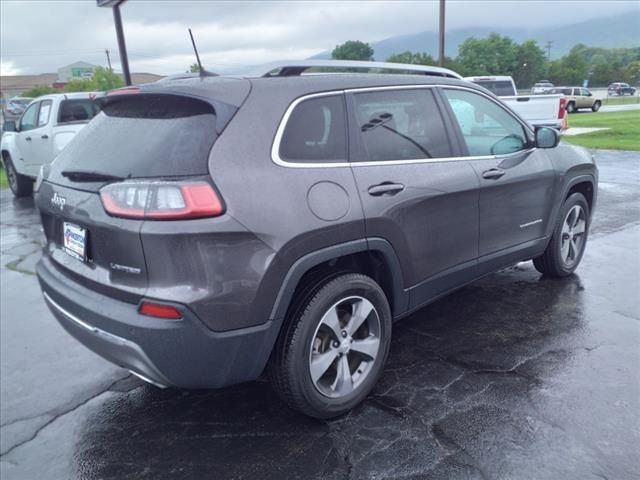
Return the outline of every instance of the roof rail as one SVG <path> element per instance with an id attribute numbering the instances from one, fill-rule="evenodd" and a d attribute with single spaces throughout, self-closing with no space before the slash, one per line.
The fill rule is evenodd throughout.
<path id="1" fill-rule="evenodd" d="M 439 67 L 422 65 L 385 62 L 365 61 L 337 60 L 296 60 L 292 61 L 281 61 L 270 63 L 258 67 L 245 76 L 252 77 L 274 77 L 299 76 L 308 70 L 314 68 L 343 69 L 350 73 L 354 70 L 362 70 L 366 73 L 372 70 L 392 70 L 406 72 L 412 72 L 416 74 L 463 79 L 460 75 L 451 70 Z"/>

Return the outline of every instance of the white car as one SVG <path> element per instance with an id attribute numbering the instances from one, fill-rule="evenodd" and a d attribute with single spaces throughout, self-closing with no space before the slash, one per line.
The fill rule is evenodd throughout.
<path id="1" fill-rule="evenodd" d="M 553 90 L 554 86 L 554 84 L 550 82 L 546 81 L 540 81 L 542 82 L 535 83 L 531 89 L 531 93 L 535 95 L 549 93 Z"/>
<path id="2" fill-rule="evenodd" d="M 50 163 L 69 142 L 99 111 L 95 93 L 71 93 L 67 94 L 55 94 L 39 97 L 30 103 L 18 121 L 5 121 L 0 148 L 3 165 L 7 174 L 10 188 L 16 197 L 32 195 L 34 181 L 43 165 Z"/>

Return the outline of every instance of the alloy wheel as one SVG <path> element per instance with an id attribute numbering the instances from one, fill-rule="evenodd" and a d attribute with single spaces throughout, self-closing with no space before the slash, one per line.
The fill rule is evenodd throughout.
<path id="1" fill-rule="evenodd" d="M 341 398 L 347 396 L 361 385 L 370 373 L 380 350 L 380 343 L 381 324 L 379 315 L 372 303 L 362 296 L 350 296 L 335 303 L 323 316 L 312 338 L 309 359 L 309 372 L 314 386 L 322 395 L 332 398 Z"/>
<path id="2" fill-rule="evenodd" d="M 561 235 L 561 259 L 567 267 L 572 267 L 579 259 L 585 243 L 586 229 L 586 211 L 579 205 L 574 205 L 567 214 L 563 223 Z"/>

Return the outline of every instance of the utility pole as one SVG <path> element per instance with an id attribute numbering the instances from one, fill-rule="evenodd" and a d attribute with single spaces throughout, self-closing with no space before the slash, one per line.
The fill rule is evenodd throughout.
<path id="1" fill-rule="evenodd" d="M 112 7 L 118 43 L 120 57 L 122 66 L 125 85 L 130 86 L 132 83 L 129 68 L 128 56 L 127 54 L 125 41 L 120 12 L 120 4 L 118 3 Z"/>
<path id="2" fill-rule="evenodd" d="M 96 0 L 98 7 L 105 7 L 112 8 L 118 44 L 119 54 L 121 62 L 124 80 L 126 85 L 128 86 L 132 84 L 125 41 L 120 12 L 120 5 L 127 0 Z"/>
<path id="3" fill-rule="evenodd" d="M 551 48 L 553 44 L 553 41 L 547 41 L 546 44 L 546 46 L 548 54 L 548 61 L 550 61 Z"/>
<path id="4" fill-rule="evenodd" d="M 445 50 L 445 0 L 440 0 L 439 15 L 439 53 L 438 62 L 440 67 L 444 66 Z"/>
<path id="5" fill-rule="evenodd" d="M 108 67 L 110 71 L 113 71 L 110 58 L 110 53 L 108 49 L 105 49 L 106 57 L 107 57 Z"/>

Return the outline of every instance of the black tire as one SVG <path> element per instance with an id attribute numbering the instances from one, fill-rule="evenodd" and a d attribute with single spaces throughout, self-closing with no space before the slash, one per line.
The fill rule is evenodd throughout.
<path id="1" fill-rule="evenodd" d="M 574 193 L 567 198 L 562 207 L 551 238 L 545 252 L 540 256 L 532 260 L 536 269 L 542 274 L 554 277 L 565 277 L 571 275 L 578 266 L 583 256 L 587 241 L 590 223 L 590 217 L 589 206 L 584 196 L 580 193 Z M 585 223 L 584 228 L 584 232 L 580 243 L 571 260 L 563 258 L 563 245 L 566 245 L 567 240 L 563 231 L 570 212 L 576 206 L 582 209 Z"/>
<path id="2" fill-rule="evenodd" d="M 293 409 L 313 418 L 326 419 L 343 415 L 364 400 L 373 388 L 382 373 L 389 350 L 392 320 L 388 301 L 381 287 L 371 278 L 361 274 L 347 273 L 326 279 L 307 289 L 307 293 L 299 298 L 297 303 L 290 311 L 275 346 L 268 367 L 269 378 L 275 390 L 285 403 Z M 369 322 L 376 318 L 378 345 L 377 354 L 365 363 L 359 363 L 359 355 L 356 351 L 354 373 L 348 372 L 352 390 L 342 396 L 331 397 L 323 394 L 311 374 L 312 355 L 319 355 L 316 346 L 322 331 L 326 333 L 330 345 L 325 348 L 334 352 L 339 351 L 337 341 L 332 341 L 331 331 L 323 330 L 320 326 L 327 314 L 343 302 L 359 301 L 352 298 L 358 298 L 368 301 L 374 308 L 362 324 L 366 334 L 364 340 L 370 339 Z M 343 354 L 347 363 L 354 361 L 354 352 L 334 353 L 339 356 L 332 360 L 324 374 L 330 376 L 333 371 L 337 379 Z M 348 344 L 349 340 L 357 343 L 356 334 L 364 330 L 357 330 L 343 341 Z M 344 324 L 340 323 L 340 329 L 349 329 Z"/>
<path id="3" fill-rule="evenodd" d="M 601 105 L 601 103 L 600 101 L 596 101 L 593 105 L 592 107 L 592 111 L 595 112 L 596 112 L 600 109 Z"/>
<path id="4" fill-rule="evenodd" d="M 569 102 L 566 107 L 566 111 L 569 113 L 574 113 L 576 110 L 575 103 L 573 102 Z"/>
<path id="5" fill-rule="evenodd" d="M 33 191 L 33 180 L 29 177 L 20 174 L 16 171 L 11 158 L 8 154 L 5 154 L 4 159 L 4 163 L 6 170 L 8 182 L 11 189 L 15 197 L 23 197 L 32 195 Z"/>

